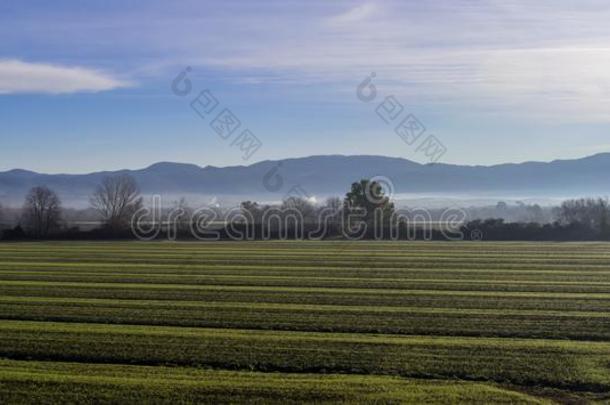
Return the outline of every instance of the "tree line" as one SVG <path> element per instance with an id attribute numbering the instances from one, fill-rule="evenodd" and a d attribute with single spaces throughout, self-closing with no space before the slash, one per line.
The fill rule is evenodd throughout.
<path id="1" fill-rule="evenodd" d="M 420 222 L 441 223 L 447 221 L 441 210 L 412 210 L 403 214 L 385 193 L 381 185 L 366 178 L 353 183 L 343 198 L 333 197 L 320 204 L 295 196 L 286 198 L 279 204 L 261 204 L 251 201 L 242 202 L 237 213 L 240 219 L 237 223 L 238 227 L 250 226 L 255 238 L 289 236 L 298 237 L 296 230 L 301 229 L 313 235 L 324 224 L 323 238 L 350 238 L 350 232 L 357 232 L 358 225 L 365 225 L 360 239 L 389 239 L 394 229 L 418 239 L 448 239 L 447 234 L 436 228 L 419 227 L 406 229 L 410 223 Z M 145 206 L 136 181 L 127 174 L 104 177 L 89 198 L 90 206 L 100 218 L 102 225 L 89 232 L 64 226 L 62 202 L 56 192 L 45 186 L 34 186 L 26 195 L 18 225 L 3 232 L 3 239 L 44 239 L 53 238 L 78 239 L 133 238 L 133 219 L 139 211 L 151 211 Z M 610 240 L 610 204 L 606 198 L 584 198 L 565 201 L 553 210 L 554 221 L 549 220 L 550 214 L 537 205 L 517 207 L 519 211 L 536 221 L 506 222 L 502 219 L 469 220 L 467 213 L 461 219 L 451 215 L 452 221 L 461 221 L 454 231 L 462 235 L 462 239 L 511 240 Z M 209 227 L 212 218 L 223 218 L 222 208 L 209 207 L 205 210 L 194 210 L 182 198 L 172 209 L 163 211 L 148 224 L 152 227 L 164 223 L 174 226 L 174 237 L 193 238 L 193 229 L 199 229 L 202 223 Z M 230 233 L 224 220 L 217 223 L 215 232 L 226 237 Z M 510 211 L 506 203 L 499 203 L 494 212 Z M 279 223 L 290 220 L 291 228 L 282 230 Z M 0 204 L 0 220 L 2 215 L 2 208 Z"/>
<path id="2" fill-rule="evenodd" d="M 130 175 L 117 175 L 105 177 L 90 196 L 90 205 L 98 214 L 102 222 L 102 230 L 109 234 L 117 234 L 126 230 L 133 214 L 144 205 L 136 182 Z M 4 231 L 4 239 L 15 239 L 26 238 L 43 239 L 74 233 L 75 230 L 66 230 L 62 225 L 63 210 L 60 198 L 56 192 L 45 186 L 37 186 L 30 189 L 26 196 L 21 212 L 21 217 L 19 223 L 15 228 Z"/>

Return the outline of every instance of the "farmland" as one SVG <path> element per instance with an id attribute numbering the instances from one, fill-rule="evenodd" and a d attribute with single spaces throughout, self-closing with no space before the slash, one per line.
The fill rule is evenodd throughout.
<path id="1" fill-rule="evenodd" d="M 0 397 L 15 402 L 143 401 L 147 402 L 316 401 L 436 402 L 441 401 L 537 403 L 610 400 L 610 246 L 602 243 L 562 244 L 538 243 L 271 242 L 172 243 L 167 242 L 21 243 L 0 245 Z"/>

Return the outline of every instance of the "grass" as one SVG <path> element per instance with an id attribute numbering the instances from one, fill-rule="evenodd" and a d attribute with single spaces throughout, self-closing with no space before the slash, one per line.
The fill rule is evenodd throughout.
<path id="1" fill-rule="evenodd" d="M 610 315 L 602 312 L 567 311 L 553 310 L 430 308 L 422 307 L 411 307 L 357 306 L 247 302 L 211 302 L 189 301 L 95 299 L 27 297 L 0 297 L 0 319 L 150 325 L 161 325 L 222 328 L 240 328 L 270 330 L 289 330 L 361 333 L 411 334 L 500 337 L 530 337 L 579 340 L 607 340 L 610 336 Z M 561 323 L 563 328 L 556 328 Z"/>
<path id="2" fill-rule="evenodd" d="M 65 402 L 82 403 L 98 401 L 117 403 L 166 403 L 271 402 L 294 403 L 345 402 L 390 402 L 429 403 L 442 401 L 447 402 L 489 403 L 540 404 L 549 402 L 522 393 L 491 385 L 477 383 L 428 380 L 424 381 L 381 376 L 332 375 L 238 372 L 169 367 L 155 367 L 124 365 L 110 365 L 52 362 L 11 361 L 0 361 L 1 376 L 0 395 L 8 402 Z"/>
<path id="3" fill-rule="evenodd" d="M 353 402 L 359 399 L 372 402 L 524 402 L 609 400 L 610 388 L 610 245 L 601 243 L 469 243 L 331 242 L 220 242 L 216 243 L 25 243 L 0 245 L 0 396 L 12 402 L 80 402 L 84 401 L 205 402 L 239 402 L 251 398 L 253 402 Z"/>
<path id="4" fill-rule="evenodd" d="M 424 378 L 457 378 L 471 380 L 488 380 L 526 385 L 541 384 L 558 388 L 579 389 L 602 392 L 610 390 L 610 371 L 607 367 L 610 356 L 610 343 L 578 342 L 525 339 L 503 339 L 374 335 L 360 334 L 262 331 L 231 329 L 214 329 L 61 323 L 18 322 L 6 321 L 0 327 L 0 356 L 18 359 L 30 358 L 80 362 L 155 365 L 208 366 L 230 369 L 244 369 L 264 371 L 385 374 Z"/>

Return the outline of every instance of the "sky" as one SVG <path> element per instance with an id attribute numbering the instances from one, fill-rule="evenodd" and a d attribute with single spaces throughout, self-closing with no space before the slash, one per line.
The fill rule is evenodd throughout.
<path id="1" fill-rule="evenodd" d="M 328 154 L 377 154 L 427 162 L 421 149 L 398 136 L 394 129 L 404 118 L 412 114 L 425 129 L 420 141 L 432 135 L 444 146 L 441 162 L 473 165 L 580 157 L 610 151 L 610 3 L 606 0 L 529 0 L 333 1 L 321 0 L 235 1 L 0 1 L 0 171 L 19 168 L 51 173 L 76 173 L 145 167 L 160 160 L 219 166 L 250 164 L 262 160 Z M 231 134 L 215 132 L 211 122 L 227 108 L 241 124 Z M 215 109 L 200 115 L 191 107 L 204 91 L 213 97 Z M 256 146 L 244 151 L 239 142 L 245 129 L 256 138 Z M 363 81 L 370 75 L 376 98 L 362 97 Z"/>

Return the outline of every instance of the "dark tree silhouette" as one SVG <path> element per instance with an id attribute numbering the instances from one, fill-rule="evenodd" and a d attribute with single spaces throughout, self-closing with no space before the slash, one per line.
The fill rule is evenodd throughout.
<path id="1" fill-rule="evenodd" d="M 316 210 L 313 204 L 307 200 L 303 198 L 299 197 L 288 197 L 282 201 L 281 210 L 294 210 L 299 213 L 305 223 L 311 223 L 315 222 L 316 218 Z"/>
<path id="2" fill-rule="evenodd" d="M 24 226 L 28 233 L 35 237 L 39 238 L 48 236 L 51 232 L 56 230 L 60 227 L 61 213 L 61 203 L 59 198 L 55 192 L 44 186 L 39 186 L 31 189 L 26 197 L 22 213 L 22 218 Z"/>
<path id="3" fill-rule="evenodd" d="M 344 215 L 354 214 L 358 216 L 360 220 L 367 224 L 369 233 L 373 231 L 373 225 L 388 230 L 392 215 L 394 212 L 394 205 L 385 194 L 383 187 L 379 182 L 363 179 L 358 182 L 352 183 L 350 191 L 346 195 L 344 202 Z"/>
<path id="4" fill-rule="evenodd" d="M 608 236 L 610 229 L 609 222 L 609 204 L 607 200 L 600 198 L 594 199 L 590 198 L 588 199 L 568 200 L 561 205 L 559 213 L 559 219 L 562 224 L 572 224 L 585 226 L 602 236 Z"/>
<path id="5" fill-rule="evenodd" d="M 132 217 L 136 211 L 142 207 L 142 201 L 136 181 L 130 175 L 120 175 L 105 177 L 90 198 L 90 203 L 101 215 L 106 227 L 114 231 L 120 231 L 128 228 Z"/>

